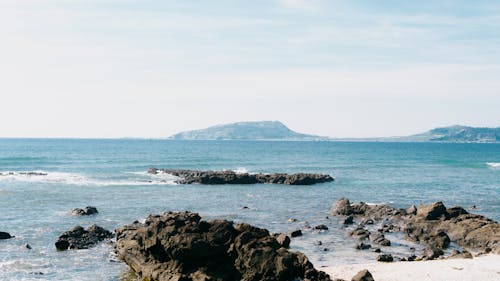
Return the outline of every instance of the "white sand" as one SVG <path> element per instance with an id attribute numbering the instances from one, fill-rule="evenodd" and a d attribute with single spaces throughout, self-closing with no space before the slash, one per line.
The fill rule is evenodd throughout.
<path id="1" fill-rule="evenodd" d="M 364 269 L 368 269 L 371 273 L 376 281 L 411 281 L 415 280 L 422 281 L 443 281 L 447 280 L 452 281 L 500 281 L 500 255 L 486 255 L 469 259 L 452 259 L 428 261 L 401 262 L 387 263 L 377 262 L 373 263 L 327 267 L 319 268 L 323 271 L 331 275 L 332 279 L 339 278 L 349 280 L 358 272 Z"/>

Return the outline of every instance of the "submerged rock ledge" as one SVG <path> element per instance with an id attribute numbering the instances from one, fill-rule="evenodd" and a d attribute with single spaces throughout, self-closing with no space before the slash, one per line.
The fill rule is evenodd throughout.
<path id="1" fill-rule="evenodd" d="M 175 182 L 181 184 L 205 184 L 209 185 L 218 184 L 271 184 L 300 185 L 310 185 L 314 184 L 334 181 L 334 178 L 326 174 L 301 173 L 293 174 L 280 173 L 270 174 L 264 174 L 260 173 L 256 174 L 242 173 L 237 173 L 233 171 L 205 171 L 189 170 L 167 169 L 150 168 L 148 171 L 149 174 L 155 174 L 164 173 L 179 177 L 180 179 Z"/>
<path id="2" fill-rule="evenodd" d="M 233 226 L 232 222 L 224 220 L 203 221 L 198 214 L 189 212 L 169 212 L 162 215 L 149 215 L 144 224 L 138 223 L 118 228 L 116 232 L 117 240 L 115 248 L 118 258 L 128 264 L 131 269 L 143 280 L 210 280 L 217 281 L 242 280 L 246 281 L 271 280 L 285 281 L 292 280 L 329 281 L 330 277 L 324 272 L 316 270 L 304 254 L 287 250 L 285 245 L 279 243 L 277 239 L 266 230 L 243 223 Z"/>

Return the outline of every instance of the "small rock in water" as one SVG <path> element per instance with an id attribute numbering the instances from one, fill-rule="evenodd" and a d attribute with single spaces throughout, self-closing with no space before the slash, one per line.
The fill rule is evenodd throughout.
<path id="1" fill-rule="evenodd" d="M 363 250 L 370 249 L 371 247 L 371 245 L 370 244 L 360 243 L 358 244 L 357 244 L 355 248 L 358 250 Z"/>
<path id="2" fill-rule="evenodd" d="M 286 221 L 291 222 L 297 222 L 298 220 L 294 218 L 290 218 Z"/>
<path id="3" fill-rule="evenodd" d="M 61 251 L 69 249 L 86 249 L 90 247 L 107 238 L 111 238 L 113 236 L 111 232 L 103 228 L 96 225 L 92 225 L 85 230 L 82 226 L 77 226 L 68 231 L 64 232 L 59 238 L 55 245 L 57 249 Z"/>
<path id="4" fill-rule="evenodd" d="M 299 228 L 299 230 L 292 231 L 290 234 L 291 237 L 293 238 L 297 237 L 302 236 L 302 232 Z"/>
<path id="5" fill-rule="evenodd" d="M 98 212 L 97 208 L 92 206 L 88 206 L 84 208 L 86 209 L 75 208 L 71 210 L 71 214 L 79 216 L 87 216 L 95 214 L 99 213 Z"/>
<path id="6" fill-rule="evenodd" d="M 31 250 L 32 248 L 30 244 L 25 244 L 25 248 Z"/>
<path id="7" fill-rule="evenodd" d="M 247 206 L 243 206 L 242 209 L 249 209 L 249 207 Z"/>
<path id="8" fill-rule="evenodd" d="M 352 277 L 351 281 L 374 281 L 374 279 L 371 273 L 366 269 L 364 269 L 356 274 L 356 275 Z"/>
<path id="9" fill-rule="evenodd" d="M 323 244 L 322 241 L 316 241 L 315 240 L 314 245 L 319 246 L 321 246 Z"/>
<path id="10" fill-rule="evenodd" d="M 390 246 L 391 244 L 390 240 L 386 239 L 384 235 L 382 234 L 376 234 L 372 236 L 372 239 L 373 243 L 383 246 Z"/>
<path id="11" fill-rule="evenodd" d="M 13 235 L 12 237 L 9 233 L 5 232 L 1 232 L 0 230 L 0 240 L 13 238 Z"/>
<path id="12" fill-rule="evenodd" d="M 374 248 L 372 251 L 376 253 L 380 253 L 381 251 L 381 249 L 379 248 Z"/>
<path id="13" fill-rule="evenodd" d="M 378 256 L 377 257 L 377 261 L 382 262 L 392 262 L 394 260 L 391 254 L 382 254 Z"/>
<path id="14" fill-rule="evenodd" d="M 323 225 L 318 225 L 314 227 L 314 229 L 321 230 L 328 230 L 328 227 L 327 226 L 322 224 Z"/>

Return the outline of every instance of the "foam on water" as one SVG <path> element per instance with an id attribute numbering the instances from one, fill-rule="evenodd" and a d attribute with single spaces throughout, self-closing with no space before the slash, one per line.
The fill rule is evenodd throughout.
<path id="1" fill-rule="evenodd" d="M 500 168 L 500 162 L 490 162 L 486 163 L 489 167 L 494 168 Z"/>
<path id="2" fill-rule="evenodd" d="M 150 185 L 175 185 L 175 182 L 178 178 L 172 175 L 161 173 L 154 175 L 145 173 L 147 172 L 135 173 L 142 176 L 141 178 L 126 180 L 103 179 L 91 178 L 81 174 L 62 172 L 49 172 L 36 170 L 38 171 L 4 171 L 0 172 L 0 181 L 11 182 L 45 183 L 52 184 L 80 185 L 103 186 L 111 186 L 120 185 L 127 186 Z"/>

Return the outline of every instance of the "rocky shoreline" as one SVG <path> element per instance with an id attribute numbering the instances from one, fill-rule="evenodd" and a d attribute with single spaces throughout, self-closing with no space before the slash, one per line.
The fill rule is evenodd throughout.
<path id="1" fill-rule="evenodd" d="M 169 174 L 181 178 L 175 182 L 181 184 L 205 184 L 209 185 L 218 184 L 273 184 L 296 185 L 311 185 L 321 183 L 334 181 L 334 178 L 329 175 L 323 174 L 302 173 L 292 174 L 281 173 L 267 174 L 257 173 L 259 174 L 239 173 L 232 171 L 209 171 L 187 170 L 150 168 L 146 173 L 155 175 L 161 173 Z"/>
<path id="2" fill-rule="evenodd" d="M 138 280 L 264 280 L 312 280 L 324 281 L 333 280 L 325 272 L 317 270 L 304 254 L 289 250 L 290 242 L 297 237 L 302 236 L 302 231 L 308 228 L 321 232 L 328 232 L 333 225 L 320 225 L 298 229 L 287 234 L 281 233 L 272 234 L 267 230 L 244 223 L 235 224 L 231 221 L 223 220 L 204 221 L 197 213 L 185 212 L 167 212 L 161 215 L 149 215 L 143 223 L 136 221 L 129 225 L 118 227 L 114 233 L 96 225 L 85 228 L 77 226 L 63 233 L 54 245 L 58 251 L 88 249 L 103 241 L 113 242 L 117 258 L 127 264 Z M 457 206 L 448 208 L 440 201 L 428 205 L 412 206 L 406 209 L 398 209 L 388 205 L 369 205 L 363 202 L 352 203 L 345 197 L 332 204 L 329 214 L 339 218 L 342 224 L 337 227 L 344 229 L 348 237 L 358 240 L 355 251 L 369 250 L 378 253 L 376 260 L 384 263 L 396 261 L 416 261 L 451 258 L 470 258 L 488 253 L 500 254 L 500 225 L 495 221 L 480 215 L 471 214 L 461 207 Z M 394 256 L 387 252 L 393 243 L 386 237 L 386 233 L 398 233 L 408 240 L 424 246 L 422 251 L 408 256 Z M 97 208 L 89 206 L 84 209 L 71 209 L 70 215 L 98 215 Z M 374 280 L 369 271 L 362 270 L 351 280 Z M 15 237 L 6 232 L 0 232 L 0 239 L 9 239 Z M 461 248 L 450 251 L 449 247 L 453 244 Z M 28 243 L 26 248 L 31 249 Z"/>

